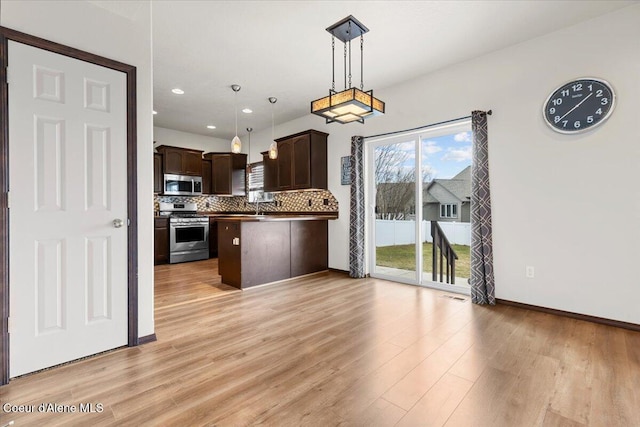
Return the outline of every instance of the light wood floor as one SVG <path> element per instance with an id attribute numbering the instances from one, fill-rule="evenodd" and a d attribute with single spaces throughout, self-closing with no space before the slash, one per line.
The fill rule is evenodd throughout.
<path id="1" fill-rule="evenodd" d="M 1 403 L 36 405 L 48 401 L 62 404 L 101 403 L 105 411 L 97 414 L 1 414 L 0 426 L 14 419 L 19 425 L 218 426 L 335 426 L 640 426 L 640 333 L 506 306 L 484 307 L 443 297 L 443 292 L 372 279 L 354 280 L 338 273 L 326 273 L 267 287 L 240 292 L 217 287 L 194 274 L 192 289 L 184 284 L 185 276 L 165 267 L 155 268 L 158 285 L 156 323 L 158 341 L 134 348 L 126 348 L 61 367 L 16 379 L 0 389 Z M 181 293 L 171 291 L 172 281 L 183 283 Z M 208 286 L 216 296 L 208 295 L 203 286 Z"/>
<path id="2" fill-rule="evenodd" d="M 155 265 L 154 302 L 156 311 L 159 310 L 191 303 L 197 301 L 215 298 L 233 292 L 240 292 L 237 288 L 221 283 L 221 278 L 218 274 L 218 258 L 213 258 L 208 260 L 175 264 Z"/>

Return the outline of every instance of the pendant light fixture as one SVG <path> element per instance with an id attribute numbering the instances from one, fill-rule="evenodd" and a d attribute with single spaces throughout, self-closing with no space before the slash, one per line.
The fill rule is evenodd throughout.
<path id="1" fill-rule="evenodd" d="M 275 141 L 274 132 L 275 127 L 274 122 L 274 113 L 275 103 L 277 102 L 277 98 L 273 97 L 269 97 L 268 100 L 272 105 L 272 141 L 269 148 L 268 153 L 270 159 L 277 159 L 278 155 L 278 153 L 277 142 Z"/>
<path id="2" fill-rule="evenodd" d="M 247 127 L 246 129 L 248 133 L 247 155 L 247 172 L 252 172 L 252 169 L 250 161 L 251 140 L 251 133 L 254 129 L 251 127 Z"/>
<path id="3" fill-rule="evenodd" d="M 237 92 L 241 90 L 241 86 L 235 84 L 230 87 L 235 93 L 235 103 L 234 107 L 235 115 L 235 135 L 231 143 L 231 149 L 232 153 L 236 153 L 236 154 L 241 152 L 242 145 L 241 141 L 238 136 L 237 127 Z"/>
<path id="4" fill-rule="evenodd" d="M 369 31 L 366 27 L 355 18 L 350 15 L 326 29 L 332 36 L 332 85 L 328 96 L 315 100 L 311 102 L 311 113 L 324 117 L 327 123 L 337 122 L 342 124 L 356 121 L 362 124 L 368 118 L 384 114 L 385 110 L 385 103 L 374 97 L 373 90 L 363 91 L 363 34 Z M 344 43 L 344 90 L 340 92 L 335 91 L 335 41 L 336 37 Z M 360 89 L 352 87 L 351 76 L 351 40 L 360 36 L 360 51 L 361 55 L 360 62 Z"/>

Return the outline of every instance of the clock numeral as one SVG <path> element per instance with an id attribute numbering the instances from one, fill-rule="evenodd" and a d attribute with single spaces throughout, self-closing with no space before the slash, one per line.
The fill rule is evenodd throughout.
<path id="1" fill-rule="evenodd" d="M 602 114 L 602 109 L 600 108 L 598 108 L 595 113 L 595 114 L 602 115 L 603 113 Z"/>
<path id="2" fill-rule="evenodd" d="M 563 127 L 567 128 L 566 127 L 568 123 L 568 120 L 564 120 L 563 122 L 562 120 L 563 126 Z"/>
<path id="3" fill-rule="evenodd" d="M 581 125 L 580 121 L 575 121 L 574 124 L 574 128 L 578 129 L 578 127 L 579 129 Z"/>
<path id="4" fill-rule="evenodd" d="M 557 110 L 553 107 L 552 106 L 549 110 L 549 114 L 554 114 L 556 111 Z"/>
<path id="5" fill-rule="evenodd" d="M 603 95 L 603 90 L 600 89 L 596 91 L 596 97 L 602 97 Z"/>
<path id="6" fill-rule="evenodd" d="M 602 98 L 601 101 L 601 105 L 607 105 L 608 103 L 608 98 L 604 97 L 606 98 Z"/>
<path id="7" fill-rule="evenodd" d="M 594 119 L 594 117 L 592 116 L 587 116 L 587 120 L 586 118 L 587 123 L 593 123 Z"/>
<path id="8" fill-rule="evenodd" d="M 562 98 L 556 98 L 558 99 L 553 99 L 552 102 L 554 105 L 554 106 L 558 106 L 562 104 Z"/>
<path id="9" fill-rule="evenodd" d="M 589 86 L 588 84 L 589 91 L 591 91 L 592 93 L 593 89 L 593 85 L 591 83 Z"/>
<path id="10" fill-rule="evenodd" d="M 567 89 L 563 90 L 562 90 L 561 94 L 564 98 L 564 96 L 569 96 L 569 90 Z"/>
<path id="11" fill-rule="evenodd" d="M 582 91 L 582 85 L 583 84 L 580 83 L 572 85 L 572 88 L 574 92 L 581 91 Z"/>
<path id="12" fill-rule="evenodd" d="M 560 120 L 560 116 L 556 115 L 554 118 L 554 123 L 558 123 Z"/>

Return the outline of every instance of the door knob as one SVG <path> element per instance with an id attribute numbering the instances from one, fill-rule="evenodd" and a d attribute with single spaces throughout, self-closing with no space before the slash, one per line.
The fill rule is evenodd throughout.
<path id="1" fill-rule="evenodd" d="M 123 225 L 124 224 L 122 219 L 115 219 L 114 218 L 113 223 L 114 228 L 121 228 Z"/>

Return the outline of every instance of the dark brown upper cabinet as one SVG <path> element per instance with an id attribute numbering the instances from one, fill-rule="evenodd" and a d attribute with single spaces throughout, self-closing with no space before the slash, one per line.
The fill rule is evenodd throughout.
<path id="1" fill-rule="evenodd" d="M 263 183 L 264 191 L 269 192 L 278 191 L 278 159 L 270 159 L 267 152 L 262 152 L 263 158 L 264 175 L 263 176 L 264 181 Z"/>
<path id="2" fill-rule="evenodd" d="M 162 154 L 154 153 L 154 193 L 159 194 L 163 192 L 163 170 L 162 168 L 163 158 Z"/>
<path id="3" fill-rule="evenodd" d="M 158 152 L 163 155 L 163 174 L 171 174 L 197 176 L 202 176 L 202 155 L 203 151 L 162 145 L 156 148 Z"/>
<path id="4" fill-rule="evenodd" d="M 278 180 L 277 178 L 278 185 L 278 189 L 289 189 L 293 188 L 292 172 L 293 170 L 293 140 L 286 140 L 284 141 L 278 142 L 278 151 L 277 164 Z"/>
<path id="5" fill-rule="evenodd" d="M 303 189 L 327 189 L 327 140 L 328 134 L 314 130 L 308 130 L 300 133 L 277 139 L 278 151 L 278 158 L 274 160 L 269 159 L 268 152 L 263 152 L 265 191 L 281 191 Z"/>
<path id="6" fill-rule="evenodd" d="M 246 175 L 247 155 L 242 153 L 235 154 L 233 153 L 205 153 L 204 158 L 211 161 L 211 194 L 223 195 L 242 196 L 246 195 Z"/>
<path id="7" fill-rule="evenodd" d="M 202 194 L 212 194 L 212 161 L 209 159 L 202 159 Z"/>

